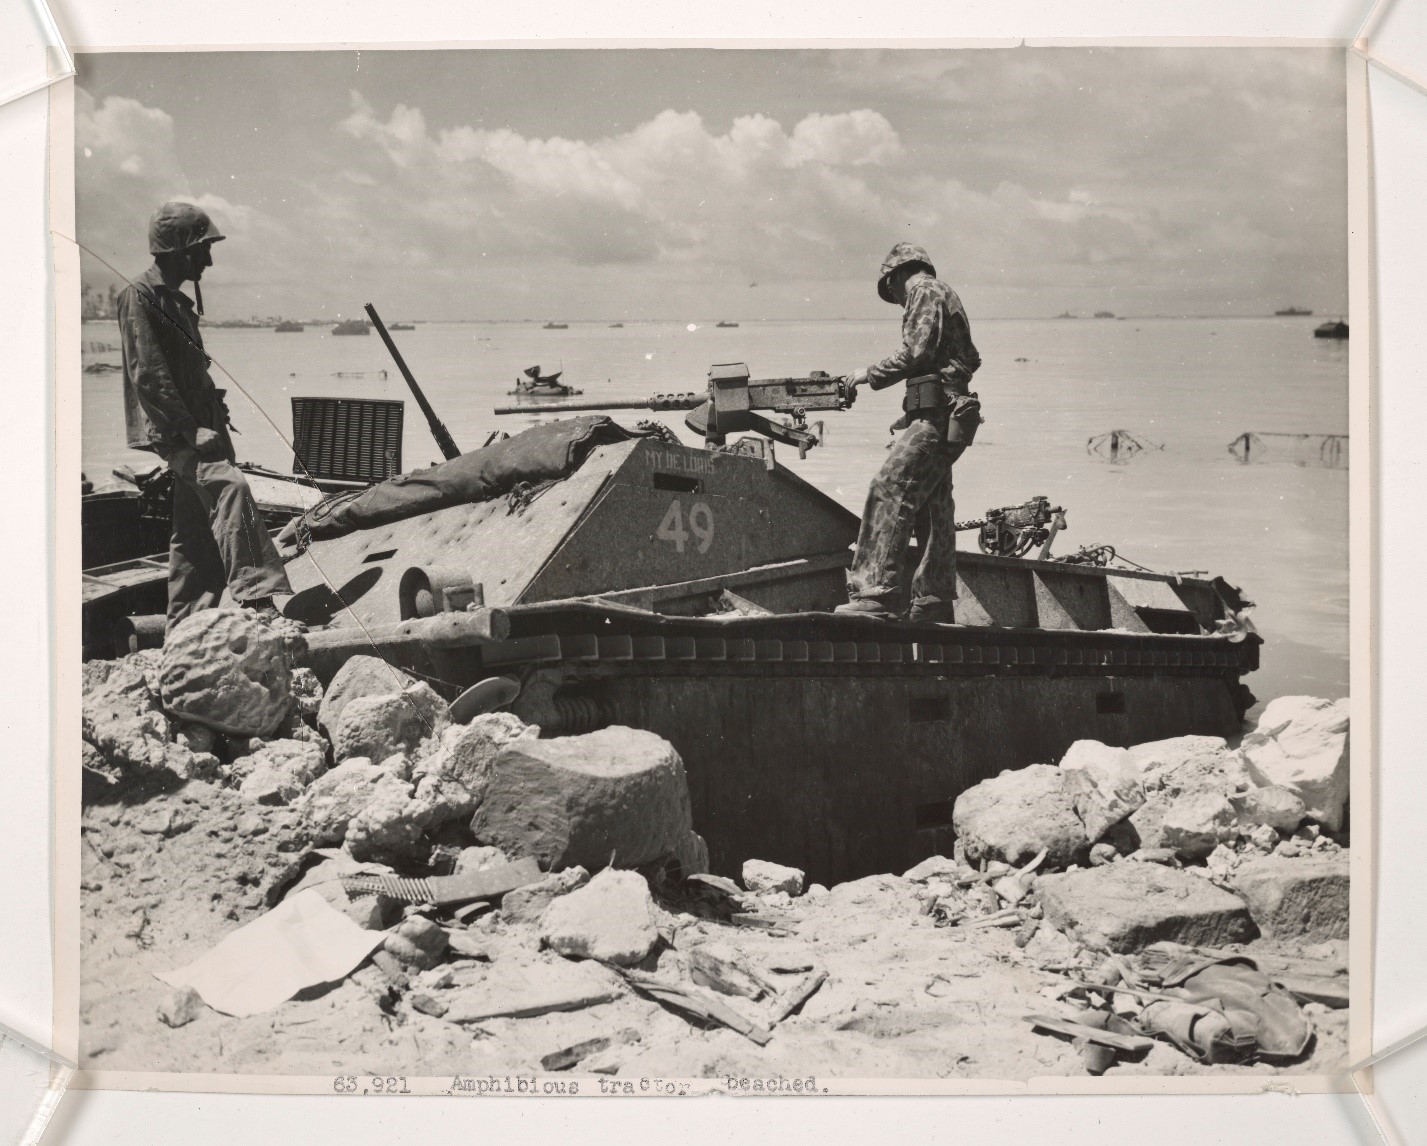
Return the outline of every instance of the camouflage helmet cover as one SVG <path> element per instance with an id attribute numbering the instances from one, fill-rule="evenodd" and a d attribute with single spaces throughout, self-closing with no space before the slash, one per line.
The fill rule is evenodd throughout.
<path id="1" fill-rule="evenodd" d="M 928 252 L 922 247 L 901 241 L 894 246 L 882 264 L 878 287 L 878 295 L 886 302 L 895 304 L 896 300 L 891 291 L 891 278 L 895 272 L 911 263 L 919 264 L 934 276 L 935 270 Z"/>
<path id="2" fill-rule="evenodd" d="M 226 237 L 219 232 L 208 214 L 196 205 L 186 202 L 170 201 L 161 205 L 151 217 L 148 226 L 149 251 L 152 255 L 182 251 L 203 243 L 221 241 Z"/>

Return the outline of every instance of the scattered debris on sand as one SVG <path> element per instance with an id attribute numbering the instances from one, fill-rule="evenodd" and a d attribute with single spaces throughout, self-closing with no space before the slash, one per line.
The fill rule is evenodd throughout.
<path id="1" fill-rule="evenodd" d="M 412 1076 L 510 1071 L 701 1078 L 780 1076 L 1026 1079 L 1043 1075 L 1327 1072 L 1345 1055 L 1348 850 L 1346 705 L 1302 697 L 1275 700 L 1239 745 L 1197 735 L 1125 749 L 1082 740 L 1057 761 L 1003 773 L 955 800 L 956 854 L 824 889 L 800 871 L 750 855 L 735 880 L 707 872 L 678 753 L 655 735 L 621 727 L 551 740 L 505 712 L 454 725 L 430 687 L 369 658 L 353 658 L 326 689 L 289 663 L 298 634 L 251 632 L 247 617 L 218 609 L 184 623 L 196 629 L 167 649 L 85 666 L 81 1062 L 92 1069 L 403 1073 Z"/>

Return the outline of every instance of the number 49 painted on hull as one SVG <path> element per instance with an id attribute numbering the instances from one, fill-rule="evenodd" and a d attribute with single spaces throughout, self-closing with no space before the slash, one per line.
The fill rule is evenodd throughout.
<path id="1" fill-rule="evenodd" d="M 696 502 L 690 507 L 687 517 L 688 527 L 685 529 L 685 519 L 681 502 L 675 499 L 670 505 L 656 532 L 656 536 L 661 540 L 672 543 L 679 554 L 685 553 L 685 544 L 693 537 L 699 554 L 707 553 L 713 540 L 715 527 L 712 509 L 705 502 Z"/>

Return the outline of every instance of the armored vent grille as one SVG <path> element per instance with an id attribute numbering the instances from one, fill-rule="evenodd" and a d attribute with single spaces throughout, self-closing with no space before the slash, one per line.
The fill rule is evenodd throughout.
<path id="1" fill-rule="evenodd" d="M 309 473 L 313 478 L 373 482 L 383 480 L 401 472 L 404 403 L 400 400 L 311 397 L 292 397 L 295 454 L 294 473 Z"/>

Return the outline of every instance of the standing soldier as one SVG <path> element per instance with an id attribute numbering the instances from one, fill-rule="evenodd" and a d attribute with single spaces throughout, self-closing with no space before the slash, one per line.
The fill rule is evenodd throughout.
<path id="1" fill-rule="evenodd" d="M 898 352 L 872 366 L 858 370 L 849 378 L 854 388 L 865 383 L 876 391 L 905 380 L 904 415 L 892 428 L 900 433 L 869 489 L 852 566 L 848 575 L 850 601 L 835 611 L 886 618 L 938 623 L 953 622 L 956 591 L 952 464 L 972 442 L 981 419 L 978 397 L 968 389 L 981 360 L 971 340 L 968 319 L 956 292 L 936 278 L 929 254 L 919 246 L 898 242 L 882 265 L 877 291 L 884 301 L 904 305 L 903 344 Z M 905 567 L 912 536 L 918 543 L 918 562 L 907 587 Z"/>
<path id="2" fill-rule="evenodd" d="M 237 603 L 272 618 L 292 591 L 281 560 L 267 532 L 243 474 L 236 465 L 224 395 L 210 377 L 192 301 L 178 289 L 186 281 L 193 281 L 198 315 L 203 313 L 199 281 L 205 268 L 212 265 L 211 245 L 224 238 L 204 211 L 189 203 L 167 202 L 154 213 L 148 225 L 149 248 L 155 263 L 119 294 L 117 314 L 122 346 L 124 398 L 128 446 L 158 454 L 173 474 L 172 519 L 167 620 L 169 630 L 192 612 L 217 606 L 226 586 Z"/>

